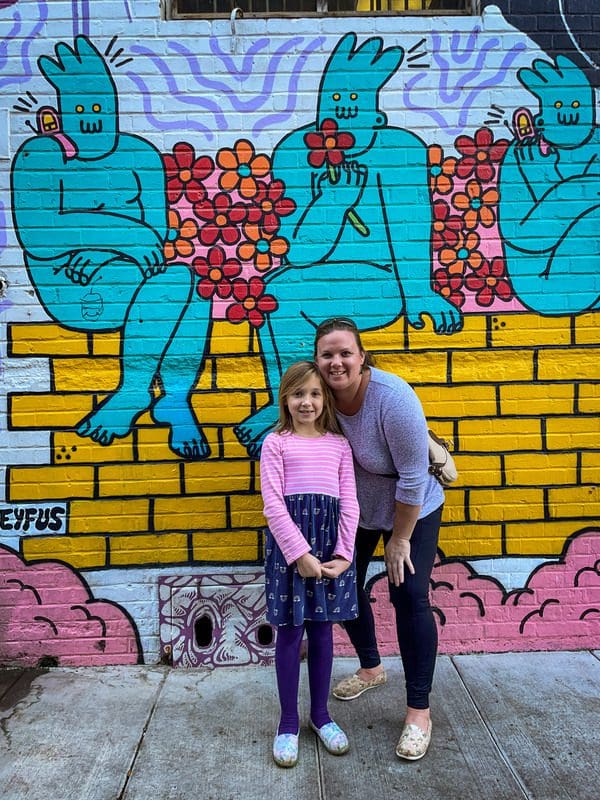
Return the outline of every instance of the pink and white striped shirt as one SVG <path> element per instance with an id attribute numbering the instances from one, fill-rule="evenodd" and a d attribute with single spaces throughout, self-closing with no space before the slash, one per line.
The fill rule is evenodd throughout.
<path id="1" fill-rule="evenodd" d="M 344 437 L 328 432 L 317 438 L 307 438 L 288 431 L 268 434 L 263 443 L 260 462 L 261 490 L 264 503 L 264 514 L 270 530 L 288 565 L 312 549 L 289 514 L 284 500 L 285 496 L 300 494 L 324 494 L 340 499 L 340 513 L 335 554 L 348 560 L 352 560 L 359 515 L 352 453 L 349 443 Z"/>

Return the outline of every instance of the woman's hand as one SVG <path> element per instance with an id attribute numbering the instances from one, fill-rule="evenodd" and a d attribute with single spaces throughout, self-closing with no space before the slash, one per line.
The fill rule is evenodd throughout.
<path id="1" fill-rule="evenodd" d="M 302 578 L 322 578 L 322 566 L 320 561 L 310 553 L 306 553 L 295 561 L 298 572 Z"/>
<path id="2" fill-rule="evenodd" d="M 334 557 L 331 561 L 325 562 L 321 564 L 322 575 L 324 578 L 335 579 L 346 570 L 352 563 L 346 559 L 339 557 Z"/>
<path id="3" fill-rule="evenodd" d="M 396 536 L 392 536 L 385 548 L 384 554 L 388 577 L 391 583 L 396 586 L 400 586 L 404 581 L 404 571 L 406 566 L 411 574 L 416 573 L 410 557 L 410 540 Z"/>

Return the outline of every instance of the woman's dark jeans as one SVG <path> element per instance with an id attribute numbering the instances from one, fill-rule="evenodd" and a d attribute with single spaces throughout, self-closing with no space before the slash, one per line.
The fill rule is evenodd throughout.
<path id="1" fill-rule="evenodd" d="M 437 627 L 429 601 L 429 582 L 436 554 L 443 506 L 417 521 L 411 540 L 411 559 L 416 572 L 412 576 L 405 567 L 403 584 L 398 587 L 389 584 L 390 600 L 395 609 L 397 634 L 405 676 L 408 706 L 419 709 L 428 708 L 437 651 Z M 357 619 L 345 622 L 344 626 L 357 653 L 361 667 L 370 668 L 379 665 L 380 661 L 376 638 L 373 613 L 365 587 L 367 570 L 381 536 L 386 544 L 392 536 L 391 531 L 370 530 L 359 527 L 356 540 L 356 560 L 359 615 Z"/>

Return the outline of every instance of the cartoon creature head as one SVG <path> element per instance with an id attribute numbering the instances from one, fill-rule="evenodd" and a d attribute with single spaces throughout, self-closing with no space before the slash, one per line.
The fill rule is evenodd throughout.
<path id="1" fill-rule="evenodd" d="M 41 72 L 57 91 L 59 113 L 63 134 L 73 142 L 77 150 L 78 159 L 91 160 L 104 157 L 115 148 L 118 130 L 118 109 L 116 89 L 103 57 L 85 36 L 75 38 L 74 48 L 61 42 L 55 47 L 56 59 L 45 56 L 39 57 L 38 64 Z"/>
<path id="2" fill-rule="evenodd" d="M 583 144 L 593 131 L 595 118 L 593 90 L 585 74 L 571 60 L 559 54 L 554 63 L 540 59 L 535 60 L 531 68 L 519 69 L 518 76 L 522 84 L 539 99 L 540 112 L 534 119 L 535 127 L 548 143 L 558 148 L 573 149 Z"/>
<path id="3" fill-rule="evenodd" d="M 372 37 L 356 48 L 357 37 L 353 32 L 342 37 L 335 48 L 325 68 L 321 81 L 317 114 L 317 127 L 321 128 L 325 119 L 334 119 L 340 129 L 351 131 L 355 138 L 357 150 L 368 145 L 376 129 L 384 127 L 387 123 L 387 116 L 379 109 L 378 98 L 380 89 L 395 73 L 403 62 L 404 50 L 400 45 L 384 49 L 382 40 L 378 37 Z"/>

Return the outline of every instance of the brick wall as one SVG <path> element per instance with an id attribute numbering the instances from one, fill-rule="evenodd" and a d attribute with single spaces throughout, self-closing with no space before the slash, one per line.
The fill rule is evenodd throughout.
<path id="1" fill-rule="evenodd" d="M 379 107 L 400 137 L 412 135 L 404 160 L 420 152 L 424 176 L 397 232 L 371 232 L 373 262 L 382 246 L 406 247 L 395 265 L 399 273 L 427 258 L 431 276 L 426 281 L 464 323 L 461 331 L 416 330 L 401 311 L 423 291 L 414 279 L 377 283 L 350 268 L 329 278 L 309 267 L 290 275 L 309 302 L 366 320 L 368 299 L 395 312 L 363 335 L 378 364 L 413 383 L 433 429 L 453 441 L 460 478 L 448 491 L 440 542 L 439 587 L 434 591 L 446 651 L 600 646 L 594 535 L 600 519 L 598 417 L 600 409 L 596 207 L 572 178 L 566 191 L 559 173 L 577 177 L 598 145 L 593 107 L 587 107 L 591 136 L 558 171 L 545 161 L 529 184 L 538 203 L 555 188 L 557 198 L 522 242 L 515 239 L 513 217 L 528 198 L 510 166 L 516 109 L 539 110 L 528 69 L 566 54 L 588 79 L 577 88 L 593 91 L 595 47 L 564 19 L 561 37 L 546 35 L 557 22 L 542 2 L 521 20 L 511 4 L 492 4 L 482 17 L 419 15 L 376 18 L 243 19 L 232 34 L 230 21 L 163 21 L 155 0 L 50 3 L 43 0 L 20 0 L 0 8 L 2 38 L 0 133 L 0 464 L 3 495 L 0 499 L 0 661 L 35 664 L 45 655 L 65 664 L 155 661 L 166 653 L 159 635 L 160 586 L 199 575 L 254 575 L 261 564 L 263 523 L 258 468 L 233 428 L 268 403 L 275 385 L 267 336 L 274 313 L 270 290 L 292 329 L 302 308 L 282 311 L 286 289 L 269 282 L 294 243 L 282 233 L 291 209 L 278 205 L 277 234 L 247 228 L 252 202 L 223 177 L 240 146 L 266 164 L 262 180 L 278 180 L 274 154 L 289 133 L 314 120 L 322 77 L 337 44 L 350 32 L 359 44 L 380 35 L 382 48 L 402 45 L 407 55 L 401 71 L 380 87 Z M 106 67 L 103 92 L 117 92 L 120 132 L 128 135 L 127 167 L 152 158 L 153 196 L 145 212 L 162 219 L 164 256 L 173 277 L 145 310 L 192 307 L 177 281 L 192 272 L 201 299 L 196 325 L 201 334 L 180 356 L 199 365 L 188 401 L 206 436 L 207 459 L 181 457 L 166 426 L 144 407 L 126 432 L 105 445 L 76 429 L 122 388 L 130 339 L 123 324 L 100 325 L 98 299 L 117 304 L 121 275 L 131 274 L 126 257 L 105 296 L 101 287 L 77 298 L 52 284 L 80 261 L 59 263 L 66 230 L 43 223 L 61 188 L 53 179 L 73 162 L 67 153 L 51 168 L 57 132 L 41 133 L 40 108 L 58 106 L 43 57 L 63 58 L 78 35 L 94 46 Z M 559 564 L 568 584 L 550 627 L 537 638 L 521 618 L 504 619 L 513 589 L 541 584 L 554 602 L 549 567 Z M 99 212 L 119 193 L 124 166 L 105 163 L 92 183 L 82 168 L 76 206 Z M 470 622 L 461 587 L 478 579 L 489 625 L 484 632 Z M 219 193 L 241 211 L 229 244 L 217 222 Z M 568 267 L 550 293 L 530 287 L 545 268 L 553 277 L 566 256 Z M 381 200 L 392 210 L 412 187 L 409 183 L 382 188 Z M 377 616 L 386 653 L 395 650 L 388 608 Z M 564 226 L 563 249 L 536 245 Z M 39 156 L 40 140 L 49 150 L 29 173 L 23 153 Z M 431 241 L 418 237 L 419 209 L 425 209 Z M 337 209 L 332 205 L 311 238 L 318 242 Z M 27 254 L 47 253 L 48 279 Z M 502 586 L 503 574 L 514 567 L 521 583 Z M 158 311 L 146 339 L 149 344 L 164 322 Z M 141 372 L 150 353 L 142 341 L 136 353 Z M 82 245 L 94 227 L 89 220 L 75 233 Z M 558 637 L 559 623 L 571 620 L 572 637 Z M 127 320 L 141 318 L 133 292 Z M 164 385 L 155 379 L 151 396 L 164 397 Z M 228 258 L 229 277 L 212 280 Z M 90 614 L 104 621 L 90 634 Z M 589 30 L 597 26 L 597 13 L 589 9 Z M 354 231 L 354 247 L 360 248 L 365 234 Z M 585 597 L 580 596 L 580 571 L 585 570 Z M 100 232 L 107 243 L 113 231 L 108 223 Z M 381 581 L 372 586 L 381 609 Z"/>

